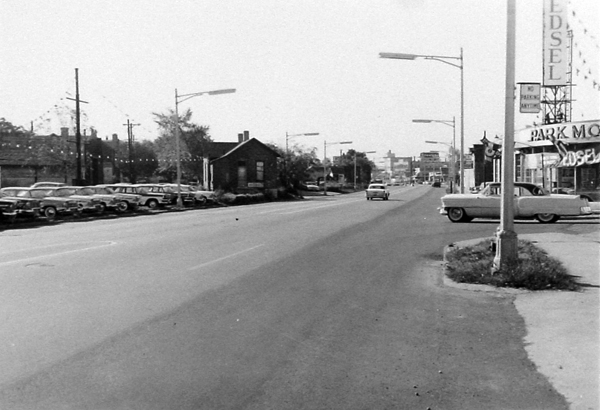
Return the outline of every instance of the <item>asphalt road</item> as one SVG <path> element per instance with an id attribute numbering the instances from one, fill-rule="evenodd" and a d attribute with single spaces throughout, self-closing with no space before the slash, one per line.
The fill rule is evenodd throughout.
<path id="1" fill-rule="evenodd" d="M 77 222 L 0 232 L 0 307 L 2 314 L 0 329 L 0 409 L 261 409 L 564 409 L 568 405 L 528 359 L 523 344 L 526 329 L 509 296 L 502 297 L 444 287 L 440 279 L 441 250 L 447 243 L 492 235 L 499 222 L 453 224 L 436 213 L 443 190 L 421 186 L 393 188 L 390 201 L 366 201 L 363 194 L 311 198 L 307 201 L 275 203 L 108 220 Z M 568 232 L 598 229 L 579 221 L 561 221 L 550 226 L 527 221 L 516 225 L 517 233 L 562 231 Z"/>

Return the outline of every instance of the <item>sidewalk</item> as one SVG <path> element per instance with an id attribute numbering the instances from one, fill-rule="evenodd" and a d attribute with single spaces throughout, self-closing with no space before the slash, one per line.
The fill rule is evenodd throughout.
<path id="1" fill-rule="evenodd" d="M 472 290 L 510 293 L 515 294 L 515 306 L 525 322 L 527 334 L 524 339 L 525 347 L 529 357 L 535 364 L 539 372 L 546 376 L 557 391 L 564 396 L 569 403 L 572 410 L 600 409 L 599 387 L 600 379 L 600 232 L 582 235 L 554 234 L 523 234 L 518 237 L 533 242 L 551 256 L 561 261 L 571 275 L 577 276 L 578 282 L 583 285 L 581 292 L 554 291 L 530 291 L 511 289 L 499 289 L 489 286 L 460 284 L 453 282 L 444 275 L 445 284 Z M 455 246 L 468 246 L 483 240 L 459 242 Z"/>

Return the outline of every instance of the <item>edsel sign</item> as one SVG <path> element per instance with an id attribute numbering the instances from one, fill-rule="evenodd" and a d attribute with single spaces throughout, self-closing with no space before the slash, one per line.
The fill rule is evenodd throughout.
<path id="1" fill-rule="evenodd" d="M 587 147 L 582 149 L 578 149 L 577 145 L 585 143 L 600 143 L 600 120 L 591 120 L 578 122 L 554 124 L 525 129 L 518 132 L 518 138 L 519 142 L 528 142 L 532 144 L 528 146 L 539 146 L 548 145 L 547 142 L 551 142 L 556 148 L 559 155 L 559 159 L 557 165 L 560 167 L 575 167 L 600 163 L 600 144 L 595 147 Z"/>

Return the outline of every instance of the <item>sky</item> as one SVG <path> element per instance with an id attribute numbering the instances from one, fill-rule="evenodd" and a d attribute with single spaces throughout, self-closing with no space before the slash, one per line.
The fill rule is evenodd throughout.
<path id="1" fill-rule="evenodd" d="M 504 107 L 507 0 L 124 0 L 0 0 L 0 117 L 41 134 L 60 133 L 60 127 L 76 128 L 70 119 L 58 114 L 75 105 L 75 69 L 78 68 L 83 132 L 95 128 L 102 139 L 115 134 L 126 140 L 128 119 L 134 125 L 135 140 L 153 140 L 159 135 L 152 113 L 166 113 L 175 108 L 175 90 L 181 94 L 236 88 L 235 94 L 202 95 L 179 103 L 179 111 L 192 110 L 192 122 L 209 126 L 214 141 L 237 141 L 237 135 L 247 129 L 252 137 L 284 147 L 287 135 L 315 133 L 319 136 L 293 136 L 288 141 L 306 148 L 316 147 L 321 157 L 326 142 L 328 156 L 341 150 L 376 151 L 368 156 L 376 161 L 390 150 L 398 156 L 417 156 L 423 151 L 446 150 L 444 145 L 426 144 L 426 139 L 451 144 L 453 128 L 440 123 L 414 124 L 412 119 L 456 120 L 457 147 L 460 135 L 460 69 L 436 61 L 420 59 L 412 61 L 380 59 L 379 52 L 394 52 L 458 57 L 464 51 L 465 148 L 483 138 L 504 135 Z M 574 34 L 574 87 L 573 120 L 600 119 L 600 3 L 596 0 L 570 0 L 570 25 Z M 517 0 L 516 57 L 516 82 L 542 82 L 542 0 Z M 516 113 L 516 130 L 540 121 L 540 115 Z M 338 145 L 343 140 L 353 144 Z"/>

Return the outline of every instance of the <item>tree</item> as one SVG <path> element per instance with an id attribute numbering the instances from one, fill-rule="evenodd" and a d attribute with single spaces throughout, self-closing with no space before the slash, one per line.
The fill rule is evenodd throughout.
<path id="1" fill-rule="evenodd" d="M 357 185 L 358 185 L 370 182 L 371 173 L 375 168 L 375 164 L 367 158 L 366 153 L 356 151 L 353 149 L 349 149 L 347 153 L 343 154 L 340 158 L 338 165 L 343 167 L 345 176 L 348 180 L 354 182 L 355 154 L 356 156 L 356 179 Z"/>
<path id="2" fill-rule="evenodd" d="M 197 180 L 201 181 L 203 178 L 203 158 L 207 152 L 211 140 L 208 126 L 202 126 L 191 122 L 192 113 L 189 109 L 179 116 L 180 141 L 179 142 L 182 179 L 187 180 Z M 159 161 L 157 172 L 162 175 L 167 179 L 173 181 L 176 179 L 177 166 L 177 154 L 175 134 L 175 113 L 172 109 L 167 114 L 153 113 L 155 120 L 159 127 L 159 136 L 155 142 L 156 155 Z"/>
<path id="3" fill-rule="evenodd" d="M 133 147 L 133 159 L 134 173 L 138 179 L 148 179 L 153 176 L 158 168 L 157 156 L 155 150 L 155 145 L 153 141 L 144 140 L 140 142 L 134 142 Z"/>
<path id="4" fill-rule="evenodd" d="M 279 164 L 279 170 L 280 180 L 284 186 L 287 180 L 288 187 L 299 188 L 303 182 L 309 178 L 309 174 L 307 172 L 308 168 L 312 165 L 320 163 L 316 153 L 316 148 L 312 148 L 308 150 L 299 145 L 294 145 L 286 152 L 284 148 L 281 148 L 274 144 L 266 144 L 269 146 L 281 155 L 282 159 Z"/>

